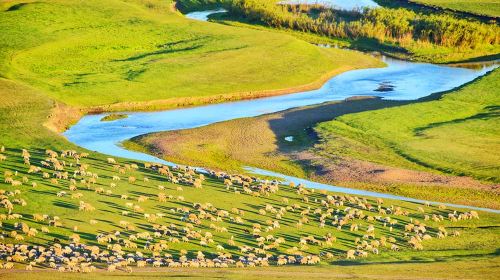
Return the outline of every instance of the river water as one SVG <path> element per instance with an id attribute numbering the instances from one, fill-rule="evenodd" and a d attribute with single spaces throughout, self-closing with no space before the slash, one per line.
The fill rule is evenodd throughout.
<path id="1" fill-rule="evenodd" d="M 320 89 L 279 96 L 178 109 L 154 112 L 126 112 L 128 118 L 104 122 L 99 120 L 107 114 L 89 115 L 85 116 L 76 124 L 64 133 L 68 140 L 82 147 L 105 154 L 132 159 L 169 164 L 173 164 L 147 154 L 126 150 L 119 144 L 135 136 L 154 132 L 194 128 L 218 122 L 276 112 L 296 107 L 318 104 L 325 102 L 342 100 L 354 96 L 377 96 L 385 99 L 398 100 L 414 100 L 438 92 L 447 91 L 471 81 L 496 68 L 496 64 L 487 64 L 473 69 L 404 61 L 390 58 L 383 58 L 388 67 L 380 68 L 353 70 L 340 74 L 330 79 Z M 415 199 L 323 184 L 255 168 L 247 167 L 248 170 L 261 175 L 269 175 L 282 178 L 286 181 L 300 182 L 312 188 L 327 189 L 345 193 L 419 202 L 423 201 Z M 191 18 L 205 19 L 206 14 L 199 14 Z M 468 208 L 488 211 L 491 209 L 468 207 Z M 454 207 L 460 205 L 447 204 Z M 499 213 L 500 211 L 490 210 Z"/>
<path id="2" fill-rule="evenodd" d="M 354 10 L 361 10 L 364 8 L 375 8 L 380 6 L 374 1 L 372 0 L 293 0 L 289 1 L 283 1 L 291 4 L 317 4 L 322 5 L 336 9 L 349 11 Z"/>

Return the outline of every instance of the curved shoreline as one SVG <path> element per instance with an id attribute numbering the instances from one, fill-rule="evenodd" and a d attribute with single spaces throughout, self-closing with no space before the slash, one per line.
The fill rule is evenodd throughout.
<path id="1" fill-rule="evenodd" d="M 168 99 L 163 99 L 147 101 L 127 102 L 122 102 L 105 105 L 94 106 L 84 109 L 85 114 L 98 114 L 108 112 L 126 112 L 130 111 L 139 112 L 149 112 L 160 111 L 177 108 L 185 108 L 213 104 L 236 101 L 256 99 L 296 93 L 304 91 L 309 91 L 319 89 L 330 79 L 340 74 L 353 70 L 361 69 L 382 68 L 380 67 L 373 67 L 363 68 L 342 66 L 324 74 L 315 81 L 305 84 L 288 88 L 264 90 L 237 92 L 221 94 L 216 94 L 211 96 L 189 97 L 180 97 Z"/>

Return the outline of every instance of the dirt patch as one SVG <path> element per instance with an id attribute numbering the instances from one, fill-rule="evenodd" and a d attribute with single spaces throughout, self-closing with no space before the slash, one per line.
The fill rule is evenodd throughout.
<path id="1" fill-rule="evenodd" d="M 325 182 L 333 183 L 350 182 L 384 184 L 391 184 L 395 183 L 428 186 L 440 186 L 479 189 L 497 192 L 499 185 L 483 183 L 472 178 L 455 176 L 388 166 L 350 158 L 343 158 L 330 155 L 326 157 L 311 150 L 317 139 L 312 128 L 314 124 L 332 119 L 345 114 L 402 105 L 409 102 L 391 101 L 367 97 L 355 97 L 344 101 L 291 109 L 285 111 L 252 118 L 237 119 L 193 129 L 157 133 L 135 138 L 134 142 L 146 147 L 151 152 L 170 161 L 222 170 L 240 172 L 239 166 L 247 165 L 267 169 L 295 176 L 305 176 L 304 171 L 310 172 L 310 176 Z M 284 138 L 293 136 L 293 141 L 288 141 Z"/>
<path id="2" fill-rule="evenodd" d="M 65 131 L 71 125 L 77 123 L 80 118 L 85 114 L 85 111 L 62 103 L 54 101 L 54 105 L 50 112 L 51 113 L 47 116 L 47 120 L 44 124 L 45 127 L 54 132 L 60 133 Z"/>

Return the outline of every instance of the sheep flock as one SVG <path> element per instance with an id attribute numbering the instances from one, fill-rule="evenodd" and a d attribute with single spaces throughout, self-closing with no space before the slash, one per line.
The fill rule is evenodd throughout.
<path id="1" fill-rule="evenodd" d="M 124 161 L 72 150 L 59 151 L 47 150 L 8 149 L 2 146 L 0 150 L 0 269 L 49 269 L 64 272 L 121 271 L 127 272 L 144 267 L 212 267 L 216 268 L 297 265 L 313 265 L 342 260 L 358 260 L 381 254 L 420 253 L 428 241 L 460 237 L 461 232 L 452 225 L 474 222 L 479 219 L 479 212 L 449 209 L 445 206 L 384 200 L 370 197 L 362 197 L 311 189 L 299 184 L 282 184 L 275 180 L 214 171 L 198 171 L 186 166 L 171 167 L 160 164 Z"/>

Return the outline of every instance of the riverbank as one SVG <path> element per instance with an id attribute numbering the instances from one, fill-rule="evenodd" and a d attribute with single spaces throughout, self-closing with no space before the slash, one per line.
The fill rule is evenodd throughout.
<path id="1" fill-rule="evenodd" d="M 89 107 L 86 112 L 91 114 L 107 112 L 140 111 L 158 111 L 177 108 L 181 108 L 220 103 L 243 100 L 248 100 L 289 94 L 306 91 L 314 90 L 319 88 L 327 81 L 338 74 L 357 69 L 369 68 L 384 67 L 384 63 L 376 58 L 363 54 L 364 58 L 349 62 L 347 57 L 338 62 L 340 66 L 321 76 L 312 82 L 287 88 L 228 93 L 224 94 L 218 94 L 210 96 L 201 96 L 185 97 L 135 102 L 122 102 L 105 105 L 101 105 Z"/>
<path id="2" fill-rule="evenodd" d="M 282 112 L 251 118 L 238 119 L 193 129 L 149 134 L 132 139 L 135 145 L 124 144 L 128 147 L 137 149 L 137 144 L 146 148 L 149 152 L 173 162 L 241 172 L 243 166 L 253 166 L 278 172 L 297 177 L 308 177 L 320 182 L 395 194 L 430 200 L 453 202 L 461 204 L 499 208 L 497 186 L 495 182 L 487 181 L 479 181 L 470 177 L 458 176 L 451 176 L 449 172 L 412 162 L 400 156 L 395 156 L 391 149 L 375 141 L 372 145 L 365 143 L 361 144 L 340 135 L 318 136 L 314 128 L 318 123 L 364 111 L 371 111 L 376 114 L 383 108 L 393 107 L 400 112 L 412 111 L 412 101 L 391 101 L 368 98 L 357 99 L 289 110 Z M 473 94 L 479 89 L 488 91 L 484 86 L 493 86 L 499 71 L 464 87 L 462 95 Z M 442 100 L 434 102 L 440 104 L 454 98 L 457 93 L 453 92 L 445 95 Z M 429 96 L 418 106 L 434 106 Z M 480 157 L 494 148 L 483 147 L 476 156 Z M 403 114 L 399 114 L 397 118 L 401 120 L 409 119 Z M 293 141 L 285 140 L 288 136 L 293 136 Z M 433 95 L 432 99 L 438 99 L 441 95 Z M 451 148 L 453 142 L 447 141 L 447 145 Z M 432 150 L 437 158 L 440 152 Z M 443 106 L 439 105 L 441 109 L 429 109 L 436 111 L 442 110 Z M 447 113 L 458 112 L 456 108 Z M 444 111 L 435 117 L 445 115 Z M 374 141 L 371 137 L 366 141 Z"/>

